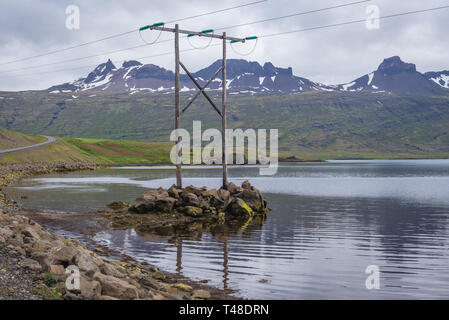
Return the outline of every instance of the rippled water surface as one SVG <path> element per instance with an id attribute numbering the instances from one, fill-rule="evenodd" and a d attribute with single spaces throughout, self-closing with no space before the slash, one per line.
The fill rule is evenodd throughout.
<path id="1" fill-rule="evenodd" d="M 209 280 L 210 285 L 237 290 L 237 295 L 249 298 L 292 299 L 347 299 L 449 298 L 449 160 L 400 160 L 394 161 L 333 161 L 329 163 L 282 165 L 274 177 L 259 176 L 259 167 L 235 167 L 230 169 L 231 180 L 238 184 L 247 179 L 264 193 L 272 210 L 265 221 L 257 220 L 242 225 L 185 235 L 169 236 L 137 233 L 133 230 L 107 230 L 96 234 L 95 239 L 132 256 L 156 265 L 165 270 L 199 280 Z M 60 212 L 80 213 L 104 208 L 105 204 L 116 200 L 131 201 L 144 192 L 147 188 L 168 187 L 174 182 L 174 169 L 169 167 L 129 167 L 102 169 L 98 171 L 48 175 L 22 181 L 9 189 L 9 193 L 26 207 L 55 211 L 54 216 L 64 216 L 65 222 L 59 224 L 60 232 L 68 232 L 67 224 L 76 224 L 80 215 L 68 215 Z M 184 173 L 184 185 L 219 187 L 221 168 L 185 168 Z M 380 269 L 380 290 L 368 290 L 365 286 L 367 265 L 377 265 Z"/>

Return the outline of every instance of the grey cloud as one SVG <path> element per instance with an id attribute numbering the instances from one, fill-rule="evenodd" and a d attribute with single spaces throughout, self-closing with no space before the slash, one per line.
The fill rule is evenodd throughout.
<path id="1" fill-rule="evenodd" d="M 381 21 L 381 30 L 366 30 L 364 23 L 298 33 L 260 40 L 254 53 L 247 57 L 242 57 L 230 51 L 229 58 L 243 58 L 262 63 L 269 61 L 281 67 L 292 66 L 295 74 L 329 84 L 347 82 L 376 68 L 383 58 L 397 54 L 407 61 L 416 63 L 418 70 L 424 71 L 449 69 L 447 55 L 449 44 L 446 40 L 449 23 L 447 17 L 449 9 L 396 18 Z M 0 63 L 41 53 L 133 29 L 143 25 L 159 21 L 166 21 L 237 5 L 244 1 L 208 1 L 204 0 L 184 1 L 110 0 L 106 1 L 78 0 L 61 1 L 49 0 L 17 0 L 0 6 L 0 28 L 7 31 L 0 34 L 1 52 Z M 120 65 L 120 60 L 130 60 L 145 56 L 172 51 L 172 43 L 160 44 L 130 51 L 80 61 L 10 73 L 4 71 L 96 54 L 141 44 L 137 33 L 69 51 L 32 60 L 0 66 L 0 90 L 43 89 L 55 84 L 73 80 L 85 75 L 96 65 L 110 58 L 115 64 Z M 425 1 L 374 0 L 369 3 L 228 30 L 230 34 L 238 36 L 267 34 L 336 23 L 363 18 L 367 5 L 379 5 L 382 15 L 447 5 L 447 1 L 439 0 Z M 181 27 L 195 29 L 216 28 L 356 1 L 346 0 L 337 1 L 323 0 L 315 1 L 271 0 L 264 3 L 245 8 L 181 22 Z M 220 56 L 220 48 L 209 48 L 203 51 L 182 53 L 182 59 L 194 70 L 207 66 Z M 81 30 L 72 31 L 65 29 L 65 7 L 71 4 L 79 5 L 81 12 Z M 141 61 L 173 69 L 173 56 L 164 56 Z M 55 73 L 37 74 L 48 71 L 75 68 L 86 65 L 86 68 Z M 158 34 L 153 32 L 143 34 L 149 42 Z M 185 49 L 191 48 L 184 40 L 180 46 Z M 162 39 L 170 39 L 172 35 L 162 34 Z M 27 74 L 27 76 L 11 77 L 18 74 Z"/>

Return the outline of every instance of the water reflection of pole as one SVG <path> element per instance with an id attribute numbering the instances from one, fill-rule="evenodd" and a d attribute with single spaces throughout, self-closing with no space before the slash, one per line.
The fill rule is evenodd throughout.
<path id="1" fill-rule="evenodd" d="M 223 241 L 223 289 L 227 289 L 228 287 L 228 274 L 229 276 L 228 267 L 228 239 L 226 235 L 225 234 Z"/>
<path id="2" fill-rule="evenodd" d="M 176 270 L 177 272 L 181 272 L 182 268 L 182 239 L 178 239 L 177 244 L 177 255 Z"/>

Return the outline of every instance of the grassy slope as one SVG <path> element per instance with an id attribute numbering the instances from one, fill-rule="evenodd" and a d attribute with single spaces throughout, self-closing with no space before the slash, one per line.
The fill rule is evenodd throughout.
<path id="1" fill-rule="evenodd" d="M 399 96 L 390 94 L 354 93 L 309 93 L 297 95 L 249 95 L 229 96 L 229 128 L 280 128 L 280 151 L 284 156 L 293 154 L 302 159 L 359 158 L 380 158 L 449 157 L 449 97 Z M 173 95 L 155 94 L 114 94 L 95 92 L 96 97 L 91 97 L 92 93 L 81 93 L 77 100 L 66 94 L 49 94 L 41 92 L 1 93 L 6 99 L 0 100 L 0 121 L 9 128 L 28 133 L 70 137 L 101 138 L 147 141 L 167 141 L 173 126 Z M 190 131 L 193 120 L 202 120 L 203 130 L 210 127 L 220 128 L 221 124 L 219 117 L 203 99 L 199 99 L 183 116 L 182 124 Z M 126 160 L 117 155 L 115 161 Z M 187 95 L 182 96 L 183 103 L 187 101 Z M 80 143 L 74 144 L 81 149 Z"/>
<path id="2" fill-rule="evenodd" d="M 0 150 L 15 148 L 20 147 L 27 146 L 40 143 L 46 141 L 46 138 L 41 136 L 36 136 L 23 134 L 2 128 L 0 128 Z"/>
<path id="3" fill-rule="evenodd" d="M 101 164 L 154 164 L 169 163 L 169 151 L 172 145 L 168 143 L 150 143 L 131 141 L 123 141 L 99 139 L 85 139 L 63 138 L 52 144 L 36 148 L 5 154 L 0 154 L 0 164 L 18 163 L 55 162 L 61 161 L 70 162 L 78 162 L 80 161 Z"/>

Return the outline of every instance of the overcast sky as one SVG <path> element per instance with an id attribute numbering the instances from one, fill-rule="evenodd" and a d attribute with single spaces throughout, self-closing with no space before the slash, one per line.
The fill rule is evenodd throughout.
<path id="1" fill-rule="evenodd" d="M 398 55 L 405 61 L 415 63 L 420 72 L 447 70 L 449 66 L 448 52 L 449 8 L 444 10 L 382 20 L 378 30 L 369 30 L 363 23 L 260 39 L 253 53 L 248 56 L 240 56 L 229 49 L 228 58 L 241 58 L 262 63 L 269 61 L 280 67 L 293 67 L 293 74 L 328 84 L 345 83 L 376 69 L 380 62 L 387 57 Z M 0 7 L 0 63 L 35 55 L 137 28 L 150 23 L 173 20 L 251 2 L 256 0 L 226 1 L 196 0 L 184 1 L 118 0 L 16 0 L 1 2 Z M 109 58 L 119 67 L 123 60 L 137 59 L 144 63 L 151 63 L 173 70 L 173 55 L 142 59 L 137 58 L 173 51 L 173 43 L 169 42 L 100 57 L 36 68 L 29 67 L 102 53 L 141 44 L 140 36 L 136 32 L 122 37 L 64 52 L 21 62 L 0 65 L 0 91 L 42 89 L 86 76 L 95 66 Z M 260 35 L 337 23 L 365 18 L 368 5 L 378 5 L 381 16 L 439 6 L 449 5 L 449 0 L 427 0 L 373 0 L 367 3 L 296 17 L 228 30 L 228 35 L 241 36 Z M 198 30 L 226 27 L 243 23 L 353 2 L 358 0 L 317 0 L 313 1 L 295 0 L 269 0 L 252 6 L 180 22 L 180 28 Z M 193 71 L 207 66 L 220 57 L 221 47 L 210 47 L 204 50 L 197 50 L 181 53 L 181 60 Z M 70 30 L 66 28 L 66 8 L 70 5 L 77 5 L 80 10 L 80 30 Z M 147 31 L 142 34 L 149 43 L 159 34 L 155 31 Z M 192 39 L 194 45 L 202 46 L 209 41 L 203 39 Z M 181 50 L 191 48 L 186 39 L 181 39 Z M 244 47 L 239 46 L 234 48 L 244 52 L 254 44 L 247 43 Z M 172 38 L 172 34 L 163 33 L 159 40 Z M 5 71 L 22 68 L 26 70 L 12 72 Z M 55 70 L 60 72 L 42 73 Z"/>

